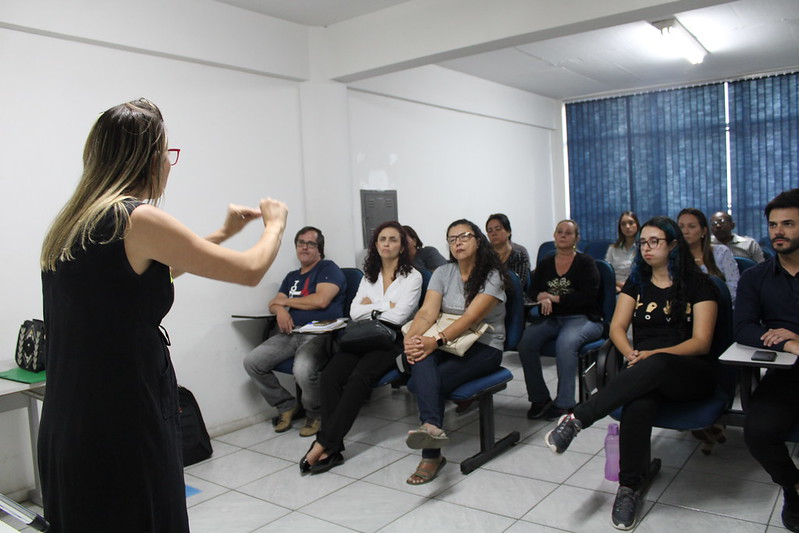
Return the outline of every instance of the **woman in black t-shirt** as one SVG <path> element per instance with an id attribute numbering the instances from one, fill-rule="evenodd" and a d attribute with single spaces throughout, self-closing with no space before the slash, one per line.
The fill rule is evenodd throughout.
<path id="1" fill-rule="evenodd" d="M 709 356 L 718 308 L 717 290 L 708 277 L 696 266 L 676 222 L 666 217 L 654 217 L 642 226 L 637 254 L 631 273 L 620 294 L 610 328 L 610 337 L 617 350 L 624 356 L 628 366 L 612 382 L 588 400 L 577 406 L 572 414 L 564 415 L 555 429 L 546 434 L 545 443 L 557 454 L 563 453 L 579 431 L 623 405 L 620 436 L 620 484 L 612 512 L 612 524 L 619 529 L 634 528 L 640 488 L 649 469 L 651 428 L 659 407 L 665 401 L 692 401 L 710 397 L 716 385 Z M 627 338 L 627 330 L 631 323 L 633 328 L 633 344 Z"/>
<path id="2" fill-rule="evenodd" d="M 600 338 L 603 330 L 597 296 L 600 283 L 600 276 L 594 260 L 588 255 L 577 252 L 576 247 L 580 236 L 578 224 L 572 220 L 562 220 L 556 226 L 554 236 L 556 254 L 540 260 L 532 277 L 530 293 L 539 305 L 531 315 L 537 314 L 524 332 L 518 346 L 519 357 L 523 367 L 528 399 L 531 404 L 526 416 L 531 419 L 543 418 L 555 421 L 575 407 L 575 377 L 577 371 L 580 348 L 585 344 Z M 554 341 L 557 372 L 558 376 L 557 393 L 553 402 L 544 377 L 541 362 L 541 350 L 550 341 Z"/>

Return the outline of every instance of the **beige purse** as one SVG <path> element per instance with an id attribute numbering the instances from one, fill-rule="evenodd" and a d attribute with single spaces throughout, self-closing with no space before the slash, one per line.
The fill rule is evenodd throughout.
<path id="1" fill-rule="evenodd" d="M 474 327 L 467 330 L 455 339 L 449 341 L 438 349 L 442 350 L 457 356 L 463 356 L 466 352 L 491 326 L 483 322 Z M 436 321 L 422 336 L 434 337 L 462 316 L 448 313 L 441 313 Z M 407 334 L 413 321 L 411 321 L 402 326 L 402 334 Z"/>

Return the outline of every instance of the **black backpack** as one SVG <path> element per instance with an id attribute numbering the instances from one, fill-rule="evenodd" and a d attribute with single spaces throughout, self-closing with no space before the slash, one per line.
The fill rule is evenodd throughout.
<path id="1" fill-rule="evenodd" d="M 186 387 L 179 386 L 178 389 L 182 438 L 183 462 L 185 467 L 199 462 L 211 457 L 213 451 L 210 438 L 205 426 L 198 404 L 193 394 Z"/>

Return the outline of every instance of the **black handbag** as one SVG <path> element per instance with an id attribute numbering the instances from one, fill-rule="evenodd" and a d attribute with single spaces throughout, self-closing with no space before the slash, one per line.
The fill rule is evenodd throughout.
<path id="1" fill-rule="evenodd" d="M 178 391 L 183 459 L 184 466 L 189 466 L 211 457 L 213 450 L 210 437 L 208 433 L 198 404 L 193 394 L 186 387 L 179 386 Z"/>
<path id="2" fill-rule="evenodd" d="M 349 322 L 339 340 L 339 346 L 342 351 L 358 355 L 374 350 L 389 349 L 395 345 L 397 338 L 397 331 L 393 328 L 377 319 L 381 313 L 377 311 L 372 311 L 372 318 L 363 320 Z"/>
<path id="3" fill-rule="evenodd" d="M 27 320 L 20 327 L 15 355 L 15 360 L 18 366 L 23 369 L 34 372 L 39 372 L 45 369 L 45 353 L 46 341 L 43 320 L 33 319 Z"/>

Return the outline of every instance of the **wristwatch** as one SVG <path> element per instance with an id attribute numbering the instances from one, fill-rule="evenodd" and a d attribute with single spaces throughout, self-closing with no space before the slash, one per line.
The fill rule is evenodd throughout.
<path id="1" fill-rule="evenodd" d="M 441 335 L 440 333 L 437 333 L 434 338 L 436 339 L 436 343 L 439 348 L 445 344 L 445 340 L 444 339 Z"/>

